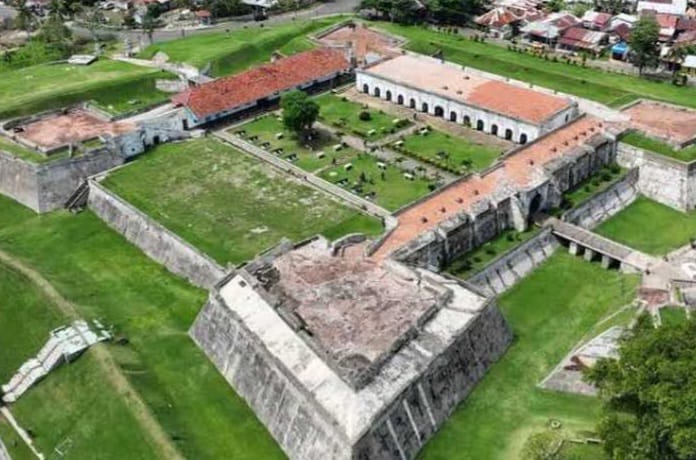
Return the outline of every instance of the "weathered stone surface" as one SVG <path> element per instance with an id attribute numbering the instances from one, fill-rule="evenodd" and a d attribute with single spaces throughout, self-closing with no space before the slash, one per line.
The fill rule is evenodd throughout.
<path id="1" fill-rule="evenodd" d="M 494 302 L 466 288 L 458 282 L 420 269 L 411 269 L 390 260 L 400 270 L 450 291 L 449 301 L 424 321 L 415 336 L 394 351 L 368 383 L 358 389 L 349 385 L 316 350 L 281 317 L 258 281 L 244 270 L 224 280 L 214 289 L 189 333 L 241 396 L 246 400 L 290 458 L 307 460 L 322 459 L 413 459 L 423 445 L 504 351 L 511 341 L 511 332 Z"/>
<path id="2" fill-rule="evenodd" d="M 139 248 L 152 259 L 163 265 L 174 274 L 184 277 L 196 286 L 210 288 L 224 276 L 225 272 L 223 268 L 207 256 L 128 203 L 104 188 L 96 180 L 89 180 L 90 189 L 88 203 L 90 209 L 110 226 Z"/>

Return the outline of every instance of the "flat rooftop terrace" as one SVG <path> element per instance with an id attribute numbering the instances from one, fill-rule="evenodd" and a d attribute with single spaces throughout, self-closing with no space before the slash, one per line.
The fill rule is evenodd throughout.
<path id="1" fill-rule="evenodd" d="M 82 109 L 74 109 L 65 114 L 53 115 L 18 126 L 22 131 L 16 135 L 42 148 L 51 149 L 69 144 L 83 141 L 107 134 L 112 135 L 117 135 L 132 131 L 136 128 L 135 124 L 128 122 L 111 122 L 102 120 Z"/>
<path id="2" fill-rule="evenodd" d="M 298 316 L 303 324 L 303 328 L 328 356 L 339 373 L 355 386 L 361 386 L 403 342 L 416 335 L 416 326 L 420 325 L 449 300 L 450 292 L 443 287 L 421 279 L 416 273 L 392 261 L 379 262 L 364 256 L 365 244 L 348 246 L 334 255 L 326 239 L 318 239 L 275 258 L 272 263 L 277 275 L 266 289 L 280 302 L 280 306 Z"/>
<path id="3" fill-rule="evenodd" d="M 472 106 L 479 107 L 511 118 L 515 118 L 535 125 L 539 125 L 557 113 L 571 106 L 573 102 L 568 99 L 539 92 L 534 90 L 487 78 L 477 73 L 464 70 L 461 66 L 426 56 L 405 54 L 364 69 L 364 73 L 389 80 L 393 82 L 430 92 L 434 94 Z"/>
<path id="4" fill-rule="evenodd" d="M 696 111 L 663 103 L 651 101 L 642 101 L 631 106 L 622 112 L 630 116 L 629 126 L 641 131 L 648 135 L 667 139 L 680 145 L 685 144 L 696 138 Z"/>

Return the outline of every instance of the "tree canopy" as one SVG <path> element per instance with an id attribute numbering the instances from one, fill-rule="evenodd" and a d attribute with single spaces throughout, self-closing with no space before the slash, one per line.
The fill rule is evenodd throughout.
<path id="1" fill-rule="evenodd" d="M 310 99 L 305 92 L 299 90 L 295 90 L 284 94 L 281 98 L 281 103 L 283 123 L 288 129 L 297 133 L 301 133 L 310 128 L 316 120 L 319 114 L 319 106 L 314 100 Z"/>
<path id="2" fill-rule="evenodd" d="M 653 68 L 657 66 L 659 58 L 659 48 L 658 44 L 659 36 L 659 26 L 656 20 L 653 16 L 643 16 L 637 22 L 632 30 L 629 38 L 629 42 L 633 55 L 633 64 L 639 68 L 640 75 L 646 67 Z"/>
<path id="3" fill-rule="evenodd" d="M 664 325 L 658 328 L 654 327 L 650 318 L 645 314 L 639 320 L 631 334 L 620 344 L 620 360 L 603 359 L 587 372 L 586 378 L 597 386 L 604 401 L 604 414 L 598 428 L 600 436 L 604 439 L 606 451 L 612 459 L 647 460 L 692 460 L 696 458 L 696 352 L 696 321 L 692 320 L 679 324 Z"/>

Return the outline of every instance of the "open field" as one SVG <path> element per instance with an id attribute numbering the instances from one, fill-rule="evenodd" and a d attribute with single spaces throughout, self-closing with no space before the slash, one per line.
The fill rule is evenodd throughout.
<path id="1" fill-rule="evenodd" d="M 0 439 L 5 446 L 9 450 L 13 460 L 35 460 L 36 457 L 16 433 L 5 419 L 0 415 Z"/>
<path id="2" fill-rule="evenodd" d="M 685 308 L 676 306 L 670 306 L 661 308 L 660 307 L 659 314 L 663 325 L 677 325 L 682 323 L 688 320 Z"/>
<path id="3" fill-rule="evenodd" d="M 339 95 L 325 94 L 316 98 L 316 102 L 320 104 L 320 120 L 348 134 L 354 134 L 370 141 L 375 141 L 406 127 L 411 124 L 409 120 L 401 119 L 398 126 L 393 122 L 399 118 L 379 110 L 371 109 L 363 109 L 360 104 L 347 100 Z M 370 120 L 361 120 L 359 114 L 364 111 L 370 114 Z"/>
<path id="4" fill-rule="evenodd" d="M 471 251 L 461 256 L 446 268 L 447 272 L 455 276 L 465 279 L 473 275 L 494 260 L 525 241 L 538 234 L 539 228 L 533 227 L 524 232 L 518 232 L 513 229 L 509 229 L 503 232 L 494 239 Z"/>
<path id="5" fill-rule="evenodd" d="M 147 106 L 167 99 L 167 95 L 155 89 L 155 80 L 159 78 L 172 78 L 171 74 L 164 72 L 106 59 L 102 59 L 88 66 L 75 66 L 67 64 L 45 64 L 4 72 L 0 81 L 0 92 L 3 96 L 3 103 L 0 109 L 0 118 L 8 118 L 66 106 L 74 103 L 93 100 L 100 106 L 113 113 L 121 113 Z"/>
<path id="6" fill-rule="evenodd" d="M 688 244 L 691 238 L 696 238 L 696 220 L 693 213 L 683 213 L 644 197 L 639 197 L 635 202 L 599 226 L 594 231 L 609 238 L 649 254 L 662 255 L 681 246 Z"/>
<path id="7" fill-rule="evenodd" d="M 297 166 L 309 172 L 314 172 L 332 165 L 345 163 L 357 155 L 357 151 L 350 148 L 342 148 L 337 151 L 333 147 L 341 142 L 327 131 L 317 130 L 317 135 L 312 141 L 300 141 L 296 135 L 284 127 L 282 121 L 278 120 L 275 115 L 271 114 L 262 117 L 238 127 L 228 130 L 232 135 L 242 130 L 246 131 L 243 137 L 270 152 L 280 148 L 284 150 L 278 156 L 292 162 Z M 283 136 L 280 140 L 275 136 L 281 132 Z M 266 142 L 271 144 L 265 148 L 261 145 Z M 258 137 L 254 142 L 249 138 L 254 136 Z M 324 152 L 322 158 L 317 157 L 320 152 Z"/>
<path id="8" fill-rule="evenodd" d="M 692 145 L 682 149 L 677 149 L 666 143 L 656 139 L 647 136 L 639 132 L 631 131 L 621 136 L 620 141 L 639 148 L 677 159 L 683 161 L 688 162 L 696 160 L 696 145 Z"/>
<path id="9" fill-rule="evenodd" d="M 183 456 L 198 459 L 263 459 L 283 458 L 282 453 L 245 403 L 237 396 L 187 335 L 187 330 L 205 299 L 206 293 L 173 276 L 133 247 L 89 211 L 77 215 L 61 212 L 40 216 L 5 198 L 0 198 L 0 248 L 41 276 L 85 318 L 98 318 L 105 324 L 114 326 L 118 335 L 128 340 L 126 345 L 109 344 L 100 346 L 114 361 L 129 387 L 112 393 L 113 376 L 96 367 L 98 349 L 91 350 L 73 365 L 63 367 L 31 390 L 13 409 L 20 422 L 35 433 L 38 447 L 46 453 L 52 452 L 55 443 L 71 437 L 73 444 L 70 458 L 165 458 L 143 429 L 141 413 L 130 401 L 139 397 L 157 425 Z M 51 302 L 42 301 L 33 305 L 49 317 L 53 308 Z M 34 348 L 35 338 L 13 347 Z M 24 335 L 12 334 L 15 340 L 24 341 Z"/>
<path id="10" fill-rule="evenodd" d="M 587 263 L 560 250 L 537 270 L 499 299 L 499 304 L 515 335 L 515 340 L 501 360 L 495 364 L 469 397 L 456 411 L 440 432 L 424 449 L 423 459 L 473 458 L 478 459 L 517 459 L 521 448 L 528 436 L 547 427 L 550 419 L 560 420 L 563 428 L 571 433 L 593 429 L 600 410 L 600 402 L 594 398 L 539 390 L 536 385 L 566 354 L 599 321 L 633 299 L 638 279 L 602 269 L 598 263 Z"/>
<path id="11" fill-rule="evenodd" d="M 150 58 L 159 51 L 166 53 L 173 62 L 184 62 L 200 68 L 210 64 L 213 76 L 221 76 L 241 71 L 251 66 L 269 61 L 272 53 L 278 50 L 285 55 L 293 54 L 310 49 L 315 45 L 307 38 L 308 34 L 315 33 L 344 19 L 339 16 L 308 21 L 299 21 L 281 25 L 268 27 L 262 23 L 227 33 L 223 32 L 197 35 L 182 39 L 151 45 L 140 53 L 139 57 Z"/>
<path id="12" fill-rule="evenodd" d="M 677 87 L 668 82 L 657 82 L 638 77 L 606 72 L 596 69 L 563 63 L 549 61 L 530 55 L 515 52 L 494 44 L 475 42 L 460 36 L 443 33 L 417 26 L 401 26 L 389 23 L 373 23 L 377 27 L 409 39 L 407 49 L 426 54 L 432 54 L 438 50 L 442 51 L 446 60 L 567 93 L 597 101 L 615 107 L 620 106 L 639 98 L 649 98 L 692 107 L 696 107 L 696 88 Z"/>
<path id="13" fill-rule="evenodd" d="M 451 135 L 432 129 L 425 135 L 417 133 L 405 137 L 401 148 L 396 150 L 418 158 L 424 158 L 431 162 L 444 164 L 447 168 L 463 173 L 485 169 L 489 166 L 499 157 L 502 152 L 490 146 L 473 142 L 465 138 Z"/>
<path id="14" fill-rule="evenodd" d="M 258 253 L 275 245 L 284 237 L 297 241 L 321 233 L 330 238 L 336 238 L 351 232 L 378 233 L 381 229 L 381 223 L 334 201 L 321 192 L 298 183 L 261 162 L 213 139 L 201 139 L 193 141 L 159 146 L 136 162 L 111 174 L 103 184 L 221 263 L 239 264 L 252 258 Z"/>
<path id="15" fill-rule="evenodd" d="M 371 200 L 390 211 L 394 211 L 424 196 L 432 191 L 430 187 L 436 187 L 433 182 L 414 173 L 414 180 L 407 179 L 403 170 L 392 164 L 385 164 L 384 170 L 380 168 L 377 159 L 366 153 L 362 153 L 350 161 L 350 169 L 346 169 L 348 164 L 340 165 L 323 171 L 319 174 L 323 179 L 345 188 L 355 194 Z"/>

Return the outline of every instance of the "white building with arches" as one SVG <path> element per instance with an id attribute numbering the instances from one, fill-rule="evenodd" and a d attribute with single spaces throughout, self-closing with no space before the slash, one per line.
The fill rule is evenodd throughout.
<path id="1" fill-rule="evenodd" d="M 579 115 L 577 103 L 568 98 L 549 94 L 486 77 L 477 72 L 468 71 L 458 65 L 427 56 L 409 53 L 384 61 L 372 66 L 356 70 L 356 83 L 358 91 L 459 123 L 466 124 L 478 130 L 522 144 L 533 141 L 538 137 L 564 125 Z"/>

